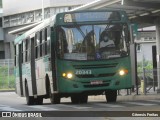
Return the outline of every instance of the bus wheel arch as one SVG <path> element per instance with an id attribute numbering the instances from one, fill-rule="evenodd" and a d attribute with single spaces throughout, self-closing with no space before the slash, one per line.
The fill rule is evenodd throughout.
<path id="1" fill-rule="evenodd" d="M 26 93 L 30 94 L 28 92 L 30 91 L 27 91 L 28 86 L 27 79 L 26 78 L 24 84 L 25 94 L 26 97 Z"/>
<path id="2" fill-rule="evenodd" d="M 55 93 L 52 93 L 52 90 L 50 80 L 48 74 L 46 74 L 46 97 L 49 98 L 50 98 L 51 104 L 60 104 L 60 95 Z"/>
<path id="3" fill-rule="evenodd" d="M 52 105 L 53 104 L 60 104 L 60 99 L 61 99 L 59 94 L 55 93 L 51 93 L 51 88 L 50 86 L 50 90 L 49 97 Z"/>
<path id="4" fill-rule="evenodd" d="M 25 94 L 27 105 L 33 105 L 35 101 L 34 102 L 34 97 L 33 96 L 29 96 L 29 92 L 27 80 L 25 78 Z"/>
<path id="5" fill-rule="evenodd" d="M 46 93 L 46 98 L 49 98 L 50 90 L 49 86 L 50 88 L 50 80 L 48 74 L 46 74 L 45 81 Z"/>

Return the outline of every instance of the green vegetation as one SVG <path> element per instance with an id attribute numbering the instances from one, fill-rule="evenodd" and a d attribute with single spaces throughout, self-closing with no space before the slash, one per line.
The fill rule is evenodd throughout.
<path id="1" fill-rule="evenodd" d="M 147 72 L 148 70 L 148 72 L 153 70 L 153 65 L 151 61 L 145 61 L 142 63 L 143 62 L 138 62 L 137 65 L 137 69 L 138 73 L 143 73 L 143 66 Z"/>
<path id="2" fill-rule="evenodd" d="M 15 80 L 14 71 L 14 67 L 11 67 L 8 72 L 8 67 L 7 66 L 3 66 L 3 68 L 1 65 L 0 70 L 0 90 L 1 90 L 15 89 Z"/>
<path id="3" fill-rule="evenodd" d="M 141 80 L 142 80 L 144 75 L 143 74 L 144 71 L 143 68 L 145 69 L 145 78 L 147 82 L 147 85 L 153 85 L 153 65 L 151 61 L 145 61 L 142 63 L 143 62 L 138 62 L 137 65 L 137 69 L 139 80 Z M 140 85 L 140 81 L 139 82 Z"/>
<path id="4" fill-rule="evenodd" d="M 2 0 L 0 0 L 0 8 L 2 8 Z"/>
<path id="5" fill-rule="evenodd" d="M 145 61 L 142 63 L 143 62 L 138 62 L 137 64 L 137 68 L 138 76 L 143 76 L 143 67 L 145 70 L 145 76 L 150 76 L 148 77 L 153 78 L 153 63 L 150 61 Z"/>

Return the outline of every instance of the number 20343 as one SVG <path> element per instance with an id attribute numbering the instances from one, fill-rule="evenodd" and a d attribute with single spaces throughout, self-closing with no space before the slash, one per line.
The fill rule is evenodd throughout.
<path id="1" fill-rule="evenodd" d="M 92 71 L 90 70 L 76 70 L 75 73 L 77 75 L 83 75 L 88 74 L 92 74 Z"/>

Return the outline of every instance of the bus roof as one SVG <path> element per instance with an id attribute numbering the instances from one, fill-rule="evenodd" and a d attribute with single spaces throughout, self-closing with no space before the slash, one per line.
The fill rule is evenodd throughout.
<path id="1" fill-rule="evenodd" d="M 43 28 L 50 25 L 51 26 L 53 26 L 55 19 L 56 16 L 62 13 L 59 13 L 55 15 L 47 19 L 46 19 L 41 23 L 35 27 L 30 30 L 29 30 L 15 39 L 14 42 L 14 44 L 19 44 L 25 39 L 30 36 L 31 36 L 36 33 L 36 32 L 41 30 Z M 96 12 L 100 11 L 98 12 L 111 11 L 117 11 L 119 10 L 110 9 L 106 9 L 104 10 L 81 10 L 77 11 L 79 10 L 75 11 L 71 10 L 66 12 L 62 12 L 65 14 L 68 13 L 72 13 L 75 12 L 73 13 L 86 12 L 93 12 L 98 11 Z M 120 12 L 125 12 L 123 10 Z"/>
<path id="2" fill-rule="evenodd" d="M 31 35 L 45 27 L 50 25 L 51 21 L 55 22 L 54 21 L 55 16 L 52 17 L 47 19 L 46 19 L 41 23 L 35 27 L 30 30 L 29 30 L 18 37 L 14 40 L 14 44 L 19 44 L 20 43 L 29 36 L 31 36 Z"/>

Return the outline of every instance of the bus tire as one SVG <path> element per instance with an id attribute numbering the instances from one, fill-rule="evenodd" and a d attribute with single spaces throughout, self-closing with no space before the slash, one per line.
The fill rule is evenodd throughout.
<path id="1" fill-rule="evenodd" d="M 51 103 L 52 104 L 60 104 L 60 96 L 57 94 L 52 93 L 51 91 L 51 87 L 49 85 L 49 95 Z"/>
<path id="2" fill-rule="evenodd" d="M 50 97 L 49 92 L 50 94 L 50 87 L 49 89 L 50 85 L 49 78 L 47 74 L 46 77 L 46 98 L 49 98 Z"/>
<path id="3" fill-rule="evenodd" d="M 81 103 L 87 103 L 88 101 L 88 95 L 86 95 L 82 94 L 81 96 L 80 94 L 80 100 L 79 98 L 80 102 Z"/>
<path id="4" fill-rule="evenodd" d="M 116 102 L 117 98 L 117 90 L 108 90 L 104 92 L 106 93 L 105 94 L 107 102 Z"/>
<path id="5" fill-rule="evenodd" d="M 79 95 L 72 95 L 71 98 L 71 102 L 74 104 L 78 104 L 80 102 L 79 97 Z"/>
<path id="6" fill-rule="evenodd" d="M 35 100 L 33 96 L 29 96 L 28 84 L 26 82 L 25 87 L 25 93 L 27 105 L 34 105 L 35 104 Z"/>
<path id="7" fill-rule="evenodd" d="M 43 97 L 37 97 L 36 101 L 36 105 L 42 105 L 43 103 Z"/>

